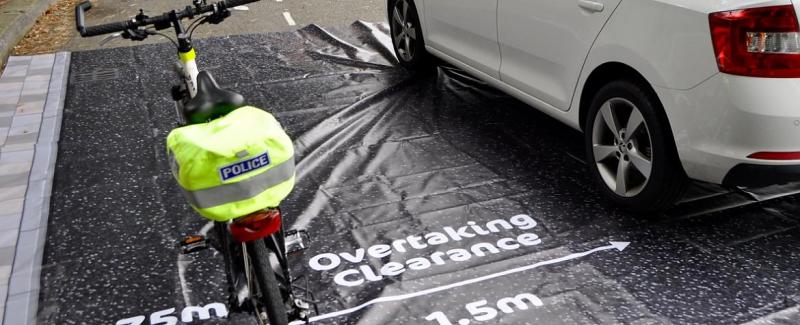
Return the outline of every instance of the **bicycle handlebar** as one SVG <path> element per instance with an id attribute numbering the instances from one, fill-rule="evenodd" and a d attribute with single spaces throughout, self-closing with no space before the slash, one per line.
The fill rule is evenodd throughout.
<path id="1" fill-rule="evenodd" d="M 231 8 L 243 5 L 254 2 L 258 1 L 260 0 L 227 0 L 226 3 L 226 8 Z"/>
<path id="2" fill-rule="evenodd" d="M 195 16 L 221 9 L 231 8 L 258 1 L 260 0 L 223 0 L 211 5 L 206 5 L 193 7 L 187 6 L 184 10 L 168 12 L 159 16 L 151 17 L 147 17 L 140 21 L 134 18 L 129 20 L 109 23 L 93 26 L 85 26 L 85 12 L 92 8 L 91 2 L 87 1 L 80 4 L 75 7 L 76 21 L 76 27 L 82 37 L 87 37 L 120 32 L 145 26 L 154 25 L 158 29 L 168 28 L 172 19 L 171 15 L 174 13 L 176 18 L 180 20 L 184 18 L 192 18 Z"/>

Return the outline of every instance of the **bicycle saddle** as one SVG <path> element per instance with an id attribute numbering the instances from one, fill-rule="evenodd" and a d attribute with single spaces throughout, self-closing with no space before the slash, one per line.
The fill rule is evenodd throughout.
<path id="1" fill-rule="evenodd" d="M 188 124 L 203 123 L 222 116 L 237 108 L 244 106 L 245 100 L 241 94 L 220 88 L 218 84 L 208 71 L 200 71 L 197 78 L 197 93 L 195 97 L 188 100 L 184 105 L 184 113 Z"/>

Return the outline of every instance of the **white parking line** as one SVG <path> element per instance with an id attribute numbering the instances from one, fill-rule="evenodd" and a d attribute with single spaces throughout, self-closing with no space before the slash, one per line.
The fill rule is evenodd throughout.
<path id="1" fill-rule="evenodd" d="M 296 24 L 290 13 L 291 12 L 285 11 L 284 10 L 283 15 L 289 26 L 295 26 Z"/>

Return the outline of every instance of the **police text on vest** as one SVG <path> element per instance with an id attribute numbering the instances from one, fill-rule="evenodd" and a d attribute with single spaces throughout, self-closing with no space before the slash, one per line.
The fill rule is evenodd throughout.
<path id="1" fill-rule="evenodd" d="M 268 153 L 264 152 L 263 154 L 249 159 L 221 167 L 219 170 L 222 181 L 226 181 L 230 179 L 255 170 L 269 166 L 270 160 Z"/>

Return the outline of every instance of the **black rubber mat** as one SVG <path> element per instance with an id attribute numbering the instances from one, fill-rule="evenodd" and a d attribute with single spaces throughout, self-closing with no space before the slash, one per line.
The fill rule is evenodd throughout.
<path id="1" fill-rule="evenodd" d="M 297 32 L 196 40 L 200 67 L 207 69 L 224 85 L 245 95 L 251 104 L 274 112 L 296 142 L 299 186 L 282 206 L 288 226 L 307 229 L 312 241 L 303 255 L 292 258 L 294 275 L 303 277 L 320 302 L 314 324 L 666 324 L 670 323 L 727 324 L 757 320 L 797 324 L 800 287 L 799 195 L 770 195 L 791 190 L 727 191 L 699 184 L 681 206 L 663 215 L 644 216 L 627 214 L 602 201 L 582 161 L 582 135 L 452 67 L 444 65 L 414 76 L 394 66 L 385 27 L 358 22 L 347 28 L 326 31 L 312 25 Z M 175 78 L 170 69 L 175 50 L 164 44 L 73 53 L 42 276 L 39 321 L 44 324 L 167 324 L 171 322 L 255 324 L 251 315 L 231 312 L 213 303 L 226 303 L 222 256 L 212 249 L 184 256 L 175 245 L 184 235 L 207 231 L 209 224 L 186 205 L 170 173 L 165 154 L 165 137 L 177 120 L 168 91 Z M 187 306 L 206 306 L 213 312 L 181 318 Z"/>

